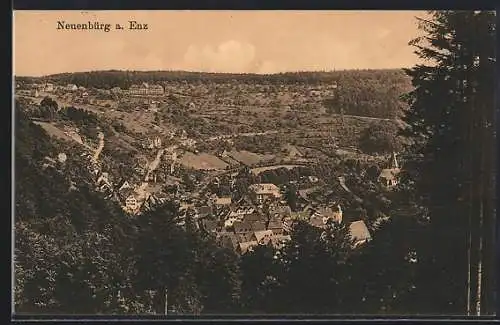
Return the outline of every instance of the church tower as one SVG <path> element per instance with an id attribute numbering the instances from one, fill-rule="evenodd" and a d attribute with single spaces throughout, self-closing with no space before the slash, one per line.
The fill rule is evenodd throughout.
<path id="1" fill-rule="evenodd" d="M 390 166 L 391 169 L 400 169 L 399 164 L 397 160 L 396 154 L 394 151 L 392 154 Z"/>
<path id="2" fill-rule="evenodd" d="M 341 204 L 337 204 L 336 209 L 334 211 L 334 220 L 338 223 L 342 223 L 342 218 L 343 214 L 342 209 L 340 205 Z"/>

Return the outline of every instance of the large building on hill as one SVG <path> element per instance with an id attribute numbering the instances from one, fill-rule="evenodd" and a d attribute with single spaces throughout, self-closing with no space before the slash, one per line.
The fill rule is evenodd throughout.
<path id="1" fill-rule="evenodd" d="M 258 203 L 262 203 L 266 200 L 273 200 L 280 199 L 281 197 L 280 189 L 274 184 L 270 183 L 263 183 L 259 184 L 254 184 L 249 187 L 250 192 L 253 199 Z"/>
<path id="2" fill-rule="evenodd" d="M 148 83 L 144 83 L 141 85 L 132 85 L 129 89 L 129 94 L 131 95 L 144 96 L 160 96 L 164 94 L 165 93 L 164 88 L 160 85 L 149 85 Z"/>

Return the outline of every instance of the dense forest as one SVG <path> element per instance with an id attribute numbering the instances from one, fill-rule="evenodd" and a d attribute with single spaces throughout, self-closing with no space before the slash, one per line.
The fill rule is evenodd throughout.
<path id="1" fill-rule="evenodd" d="M 97 71 L 57 74 L 40 77 L 17 76 L 15 81 L 24 82 L 35 82 L 40 80 L 62 84 L 72 83 L 81 86 L 108 89 L 115 87 L 120 87 L 127 90 L 132 84 L 138 84 L 144 82 L 158 83 L 175 81 L 182 82 L 197 82 L 204 83 L 208 82 L 221 83 L 239 82 L 246 83 L 273 84 L 293 84 L 297 83 L 316 84 L 337 82 L 341 83 L 345 80 L 353 79 L 360 80 L 377 80 L 382 83 L 391 84 L 397 84 L 404 81 L 407 78 L 403 71 L 399 69 L 375 70 L 366 69 L 362 70 L 343 70 L 328 72 L 291 72 L 272 74 L 243 74 L 221 73 L 194 72 L 182 71 L 123 71 L 119 70 Z"/>

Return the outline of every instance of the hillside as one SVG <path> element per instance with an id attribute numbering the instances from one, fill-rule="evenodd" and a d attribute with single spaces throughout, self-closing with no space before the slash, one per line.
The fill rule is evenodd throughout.
<path id="1" fill-rule="evenodd" d="M 314 84 L 309 81 L 269 84 L 236 79 L 219 83 L 208 80 L 163 81 L 167 93 L 160 96 L 136 96 L 125 92 L 117 94 L 98 88 L 55 87 L 48 92 L 42 85 L 40 94 L 21 84 L 16 92 L 16 262 L 16 307 L 24 312 L 123 313 L 163 313 L 165 293 L 168 289 L 169 313 L 233 313 L 250 308 L 244 300 L 252 295 L 252 289 L 240 283 L 241 279 L 252 279 L 254 271 L 240 267 L 244 261 L 242 248 L 226 241 L 227 230 L 208 233 L 204 222 L 213 222 L 220 211 L 213 204 L 213 197 L 228 196 L 237 207 L 244 203 L 251 184 L 271 183 L 284 188 L 293 183 L 301 195 L 293 200 L 291 192 L 286 196 L 295 208 L 306 209 L 310 200 L 320 205 L 339 203 L 345 211 L 345 221 L 349 223 L 363 218 L 369 227 L 383 214 L 389 213 L 385 195 L 376 195 L 380 190 L 375 177 L 362 172 L 370 168 L 376 171 L 387 163 L 385 154 L 392 151 L 395 144 L 386 140 L 394 135 L 396 119 L 334 113 L 323 105 L 333 89 L 327 82 Z M 284 227 L 280 220 L 269 220 L 266 227 Z M 317 230 L 309 222 L 301 225 L 317 237 Z M 377 131 L 377 139 L 366 135 L 373 130 Z M 387 80 L 378 82 L 384 90 Z M 373 79 L 377 73 L 367 72 Z M 261 210 L 261 217 L 269 214 Z"/>
<path id="2" fill-rule="evenodd" d="M 163 85 L 168 93 L 178 97 L 181 101 L 186 99 L 201 108 L 206 109 L 212 106 L 232 107 L 237 110 L 242 111 L 249 109 L 264 108 L 276 109 L 281 108 L 308 112 L 321 111 L 337 114 L 341 111 L 345 114 L 385 118 L 398 117 L 403 106 L 398 97 L 412 88 L 410 82 L 403 70 L 346 70 L 330 72 L 301 72 L 266 75 L 157 71 L 144 72 L 138 71 L 97 71 L 51 75 L 40 78 L 16 77 L 19 83 L 34 81 L 52 82 L 61 85 L 74 84 L 88 88 L 110 89 L 116 86 L 127 90 L 131 85 L 145 82 Z"/>
<path id="3" fill-rule="evenodd" d="M 162 270 L 162 277 L 177 279 L 186 277 L 187 280 L 169 288 L 171 293 L 170 303 L 177 313 L 188 307 L 187 299 L 198 299 L 198 305 L 208 313 L 233 307 L 231 292 L 233 284 L 231 270 L 214 270 L 203 256 L 211 256 L 207 252 L 218 255 L 209 261 L 222 266 L 227 260 L 234 265 L 234 254 L 217 246 L 213 240 L 202 236 L 198 232 L 180 227 L 175 223 L 177 216 L 177 206 L 170 204 L 164 205 L 160 212 L 152 211 L 137 218 L 129 218 L 114 201 L 107 200 L 96 189 L 91 176 L 87 171 L 86 161 L 80 156 L 82 149 L 78 145 L 52 137 L 40 126 L 30 121 L 21 109 L 17 111 L 16 137 L 15 248 L 15 297 L 16 313 L 52 314 L 50 313 L 79 314 L 153 313 L 151 309 L 158 306 L 145 289 L 151 288 L 157 273 L 149 273 L 159 255 L 151 255 L 151 247 L 162 247 L 169 250 L 169 271 Z M 206 290 L 206 283 L 211 281 L 211 268 L 229 289 L 215 293 Z M 202 267 L 207 272 L 193 280 L 189 276 Z M 65 153 L 68 159 L 57 159 L 60 153 Z M 160 241 L 150 245 L 155 236 Z M 193 253 L 202 258 L 194 260 Z M 191 292 L 192 288 L 196 288 L 196 293 Z"/>
<path id="4" fill-rule="evenodd" d="M 21 89 L 30 81 L 41 83 L 49 81 L 64 86 L 68 83 L 75 83 L 85 89 L 89 97 L 83 97 L 83 91 L 69 92 L 62 88 L 46 94 L 56 100 L 61 107 L 77 107 L 95 115 L 105 130 L 112 126 L 114 132 L 107 132 L 106 138 L 113 140 L 123 154 L 140 152 L 143 139 L 156 134 L 177 138 L 185 131 L 187 149 L 218 155 L 224 150 L 244 150 L 260 154 L 278 154 L 284 145 L 291 144 L 325 152 L 334 152 L 338 149 L 351 150 L 364 148 L 360 144 L 367 129 L 374 123 L 393 123 L 406 107 L 399 97 L 410 88 L 409 80 L 401 70 L 354 70 L 349 71 L 289 73 L 271 75 L 193 73 L 189 72 L 163 72 L 101 71 L 55 75 L 33 79 L 21 77 L 15 78 Z M 118 86 L 125 88 L 143 81 L 162 84 L 165 90 L 165 95 L 156 99 L 158 103 L 153 105 L 148 97 L 128 96 L 123 93 L 111 93 L 107 88 Z M 85 132 L 88 127 L 84 126 L 81 131 Z"/>

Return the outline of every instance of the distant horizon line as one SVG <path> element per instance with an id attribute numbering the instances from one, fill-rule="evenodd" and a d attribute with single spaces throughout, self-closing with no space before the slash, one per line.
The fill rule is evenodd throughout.
<path id="1" fill-rule="evenodd" d="M 21 75 L 13 74 L 14 77 L 29 78 L 46 78 L 66 74 L 90 73 L 109 72 L 121 72 L 144 73 L 154 73 L 163 72 L 196 74 L 219 75 L 248 75 L 267 76 L 289 74 L 307 73 L 311 74 L 316 73 L 329 73 L 345 71 L 364 71 L 397 70 L 402 70 L 410 67 L 400 67 L 398 68 L 349 68 L 329 70 L 294 70 L 270 73 L 246 72 L 214 72 L 194 70 L 145 70 L 111 69 L 93 70 L 89 70 L 66 72 L 61 72 L 37 76 L 35 75 Z"/>

